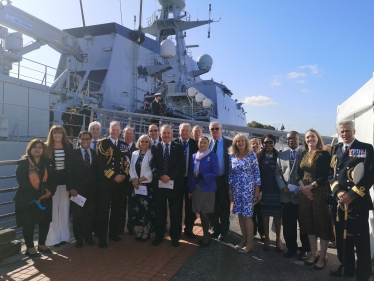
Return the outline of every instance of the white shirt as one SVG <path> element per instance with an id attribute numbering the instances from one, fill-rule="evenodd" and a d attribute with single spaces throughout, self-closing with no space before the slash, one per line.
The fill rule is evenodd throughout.
<path id="1" fill-rule="evenodd" d="M 157 145 L 160 141 L 158 137 L 156 140 L 152 139 L 151 140 L 152 145 Z"/>
<path id="2" fill-rule="evenodd" d="M 348 150 L 349 150 L 352 144 L 355 140 L 355 138 L 352 140 L 353 141 L 348 144 L 343 143 L 342 148 L 341 149 L 344 154 L 345 152 L 346 146 L 348 146 Z"/>
<path id="3" fill-rule="evenodd" d="M 162 154 L 165 154 L 166 146 L 167 145 L 163 142 L 161 142 L 161 143 L 163 147 L 163 151 L 164 153 Z M 169 156 L 170 156 L 171 142 L 168 144 Z"/>
<path id="4" fill-rule="evenodd" d="M 109 138 L 115 146 L 116 145 L 118 144 L 118 140 L 119 139 L 115 140 L 110 137 Z"/>
<path id="5" fill-rule="evenodd" d="M 94 140 L 93 138 L 90 144 L 90 148 L 95 149 L 96 149 L 94 146 L 94 141 L 96 141 L 96 148 L 99 142 L 99 139 Z"/>
<path id="6" fill-rule="evenodd" d="M 90 164 L 92 164 L 92 157 L 90 148 L 87 149 L 87 150 L 90 160 Z M 84 149 L 81 147 L 80 147 L 83 159 L 84 161 L 85 159 L 85 149 Z"/>

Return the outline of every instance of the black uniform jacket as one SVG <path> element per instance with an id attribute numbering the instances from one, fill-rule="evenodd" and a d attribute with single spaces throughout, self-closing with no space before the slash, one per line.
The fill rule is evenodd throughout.
<path id="1" fill-rule="evenodd" d="M 172 141 L 170 144 L 170 155 L 168 163 L 168 171 L 166 175 L 170 177 L 171 180 L 174 180 L 174 189 L 178 188 L 182 188 L 180 182 L 185 171 L 185 160 L 184 153 L 183 149 L 181 145 Z M 152 154 L 153 158 L 152 161 L 153 167 L 152 172 L 155 181 L 158 181 L 162 175 L 164 175 L 163 169 L 164 161 L 164 156 L 163 147 L 161 143 L 160 143 L 155 146 L 152 146 Z"/>
<path id="2" fill-rule="evenodd" d="M 87 168 L 82 155 L 81 148 L 78 148 L 70 151 L 67 157 L 67 164 L 66 168 L 67 172 L 67 191 L 74 189 L 81 195 L 85 197 L 95 196 L 97 193 L 99 179 L 98 166 L 98 157 L 95 150 L 89 148 L 91 152 L 91 165 Z"/>
<path id="3" fill-rule="evenodd" d="M 357 206 L 369 210 L 373 210 L 373 205 L 369 191 L 374 182 L 374 159 L 373 146 L 369 144 L 361 142 L 356 139 L 351 146 L 348 153 L 343 154 L 342 149 L 343 143 L 338 144 L 332 148 L 332 155 L 331 166 L 335 171 L 335 176 L 330 181 L 331 190 L 334 196 L 336 196 L 338 191 L 341 190 L 346 191 L 353 201 L 350 205 L 353 208 Z M 353 172 L 356 165 L 363 162 L 364 164 L 364 174 L 361 180 L 356 185 L 353 181 Z"/>
<path id="4" fill-rule="evenodd" d="M 163 112 L 161 104 L 155 100 L 154 100 L 151 105 L 152 113 L 154 115 L 163 115 Z"/>
<path id="5" fill-rule="evenodd" d="M 98 161 L 100 180 L 103 181 L 103 180 L 107 181 L 108 180 L 114 183 L 114 178 L 118 175 L 125 175 L 128 181 L 130 159 L 128 151 L 124 142 L 118 139 L 115 147 L 110 138 L 104 138 L 99 140 L 97 152 L 98 152 Z"/>

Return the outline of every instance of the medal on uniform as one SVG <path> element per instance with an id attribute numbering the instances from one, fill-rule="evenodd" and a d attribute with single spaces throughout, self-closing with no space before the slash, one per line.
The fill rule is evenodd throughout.
<path id="1" fill-rule="evenodd" d="M 349 149 L 349 157 L 356 158 L 366 158 L 366 149 Z"/>

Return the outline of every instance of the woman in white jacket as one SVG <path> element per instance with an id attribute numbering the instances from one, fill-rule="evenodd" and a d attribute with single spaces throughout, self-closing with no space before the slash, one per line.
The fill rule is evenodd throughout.
<path id="1" fill-rule="evenodd" d="M 129 213 L 129 220 L 130 224 L 134 225 L 137 233 L 135 240 L 144 241 L 148 240 L 150 236 L 150 231 L 152 219 L 154 216 L 153 201 L 152 194 L 153 196 L 152 183 L 152 159 L 151 148 L 152 146 L 151 141 L 148 135 L 143 135 L 137 140 L 136 147 L 140 149 L 133 152 L 132 155 L 130 167 L 130 180 L 134 188 L 130 199 L 132 208 Z"/>

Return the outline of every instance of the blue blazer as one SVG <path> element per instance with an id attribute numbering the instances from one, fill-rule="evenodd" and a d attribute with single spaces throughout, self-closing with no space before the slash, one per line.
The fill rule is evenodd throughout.
<path id="1" fill-rule="evenodd" d="M 194 189 L 196 184 L 200 186 L 203 192 L 207 192 L 216 191 L 217 187 L 215 179 L 219 176 L 219 165 L 218 158 L 216 154 L 211 152 L 205 157 L 201 160 L 198 173 L 202 175 L 203 179 L 199 179 L 195 177 L 193 173 L 195 166 L 194 162 L 196 157 L 196 153 L 191 156 L 188 180 L 189 191 L 190 189 L 191 193 Z"/>

